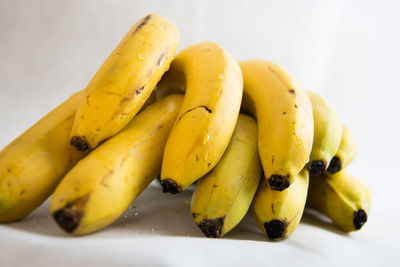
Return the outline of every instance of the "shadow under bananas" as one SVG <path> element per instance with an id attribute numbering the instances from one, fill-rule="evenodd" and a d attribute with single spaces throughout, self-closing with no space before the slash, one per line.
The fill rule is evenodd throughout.
<path id="1" fill-rule="evenodd" d="M 136 236 L 169 236 L 182 237 L 205 238 L 191 217 L 190 202 L 194 187 L 190 187 L 182 193 L 174 195 L 162 193 L 162 188 L 158 183 L 153 182 L 126 211 L 119 219 L 109 226 L 97 232 L 87 236 L 91 238 L 108 237 L 119 238 L 133 238 Z M 40 235 L 56 237 L 70 237 L 70 235 L 62 231 L 54 221 L 49 213 L 49 200 L 48 200 L 31 214 L 20 221 L 12 223 L 0 225 L 0 227 L 9 228 L 14 230 L 27 232 Z M 268 241 L 256 224 L 250 211 L 238 226 L 237 226 L 222 239 L 257 241 Z"/>
<path id="2" fill-rule="evenodd" d="M 349 234 L 342 231 L 332 223 L 330 219 L 324 215 L 312 209 L 306 208 L 304 212 L 300 223 L 309 225 L 324 229 L 333 233 L 336 234 L 343 236 L 349 236 Z"/>

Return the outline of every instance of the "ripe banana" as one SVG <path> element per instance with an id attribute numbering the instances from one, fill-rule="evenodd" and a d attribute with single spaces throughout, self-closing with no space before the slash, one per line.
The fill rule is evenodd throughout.
<path id="1" fill-rule="evenodd" d="M 312 176 L 310 180 L 310 187 L 307 199 L 307 207 L 315 209 L 323 213 L 327 216 L 332 219 L 333 223 L 345 232 L 349 232 L 359 230 L 366 223 L 371 202 L 371 193 L 368 187 L 363 183 L 344 171 L 342 171 L 332 175 L 326 173 L 317 177 Z"/>
<path id="2" fill-rule="evenodd" d="M 95 147 L 102 141 L 114 135 L 127 125 L 140 109 L 150 95 L 157 83 L 168 68 L 174 56 L 178 41 L 178 32 L 175 26 L 167 20 L 157 15 L 152 14 L 147 16 L 134 25 L 107 59 L 100 68 L 90 82 L 81 101 L 76 113 L 71 134 L 71 144 L 79 150 L 85 151 Z"/>
<path id="3" fill-rule="evenodd" d="M 271 189 L 281 191 L 287 188 L 293 181 L 298 173 L 301 171 L 308 161 L 312 146 L 314 128 L 311 103 L 305 91 L 291 75 L 279 66 L 271 62 L 259 60 L 253 60 L 240 62 L 243 75 L 244 83 L 243 108 L 257 118 L 258 128 L 258 143 L 260 156 L 265 176 L 268 179 Z"/>
<path id="4" fill-rule="evenodd" d="M 195 181 L 206 174 L 215 166 L 222 156 L 233 133 L 241 105 L 243 81 L 239 65 L 231 55 L 218 45 L 214 43 L 205 42 L 190 47 L 180 52 L 171 64 L 171 68 L 165 75 L 157 87 L 162 91 L 168 91 L 178 87 L 182 91 L 186 89 L 184 100 L 177 119 L 168 139 L 164 154 L 161 175 L 161 181 L 164 192 L 179 193 Z"/>
<path id="5" fill-rule="evenodd" d="M 12 222 L 21 219 L 30 213 L 44 201 L 47 199 L 61 179 L 74 164 L 84 156 L 83 152 L 77 151 L 69 145 L 69 135 L 72 127 L 74 115 L 79 102 L 83 95 L 83 91 L 75 94 L 48 114 L 17 138 L 0 152 L 0 222 Z"/>
<path id="6" fill-rule="evenodd" d="M 310 162 L 308 166 L 310 174 L 315 175 L 319 175 L 325 172 L 331 160 L 335 155 L 338 150 L 342 136 L 342 123 L 337 115 L 334 111 L 322 97 L 316 93 L 311 91 L 306 91 L 312 103 L 314 122 L 314 137 L 312 151 L 310 157 Z"/>
<path id="7" fill-rule="evenodd" d="M 191 204 L 191 208 L 193 219 L 207 237 L 220 237 L 224 235 L 239 223 L 245 215 L 248 210 L 258 186 L 261 175 L 261 166 L 258 154 L 257 143 L 257 124 L 253 119 L 245 115 L 239 115 L 236 127 L 231 140 L 222 158 L 213 170 L 204 177 L 200 179 L 193 194 Z"/>
<path id="8" fill-rule="evenodd" d="M 347 126 L 343 124 L 343 132 L 341 142 L 338 150 L 336 153 L 335 157 L 333 157 L 329 164 L 329 166 L 327 170 L 332 174 L 336 173 L 345 168 L 353 161 L 357 153 L 355 142 L 354 138 L 351 132 Z"/>
<path id="9" fill-rule="evenodd" d="M 253 215 L 258 225 L 262 230 L 267 235 L 269 239 L 274 240 L 282 239 L 287 237 L 295 230 L 299 223 L 303 213 L 306 201 L 309 182 L 309 176 L 308 171 L 305 167 L 297 176 L 291 186 L 287 189 L 283 191 L 279 191 L 271 190 L 270 186 L 265 179 L 260 179 L 262 180 L 253 201 Z"/>
<path id="10" fill-rule="evenodd" d="M 87 157 L 78 163 L 64 178 L 57 188 L 50 202 L 50 211 L 58 225 L 67 232 L 76 235 L 87 234 L 98 230 L 108 225 L 117 219 L 160 172 L 162 157 L 167 138 L 178 113 L 183 97 L 179 95 L 171 95 L 148 107 L 135 118 L 125 129 L 90 153 Z"/>

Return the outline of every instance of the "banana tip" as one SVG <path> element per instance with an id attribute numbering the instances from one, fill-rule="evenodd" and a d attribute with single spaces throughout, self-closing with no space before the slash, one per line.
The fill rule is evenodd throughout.
<path id="1" fill-rule="evenodd" d="M 355 229 L 359 230 L 365 224 L 367 220 L 367 213 L 362 209 L 360 209 L 354 212 L 354 218 L 353 222 Z"/>
<path id="2" fill-rule="evenodd" d="M 172 179 L 169 178 L 161 180 L 161 184 L 163 188 L 163 192 L 165 193 L 168 192 L 174 194 L 181 193 L 182 191 L 182 187 L 175 181 Z"/>
<path id="3" fill-rule="evenodd" d="M 70 233 L 74 232 L 77 227 L 79 226 L 81 218 L 81 213 L 77 212 L 70 207 L 65 207 L 65 208 L 58 210 L 53 213 L 53 217 L 54 219 L 61 228 L 68 233 Z"/>
<path id="4" fill-rule="evenodd" d="M 322 174 L 324 173 L 326 169 L 326 165 L 324 161 L 320 160 L 316 160 L 311 162 L 308 168 L 310 173 L 313 175 L 317 176 Z"/>
<path id="5" fill-rule="evenodd" d="M 339 158 L 335 156 L 330 162 L 330 163 L 327 170 L 329 173 L 333 174 L 340 171 L 342 168 L 342 166 L 341 162 Z"/>
<path id="6" fill-rule="evenodd" d="M 273 240 L 283 238 L 287 227 L 285 221 L 281 220 L 272 220 L 263 224 L 266 232 L 269 239 Z"/>
<path id="7" fill-rule="evenodd" d="M 82 151 L 86 151 L 90 149 L 90 145 L 86 139 L 87 138 L 85 138 L 81 136 L 73 136 L 71 139 L 71 140 L 70 144 L 76 148 L 77 150 Z"/>
<path id="8" fill-rule="evenodd" d="M 288 179 L 288 177 L 281 175 L 274 174 L 273 176 L 272 174 L 268 180 L 268 184 L 269 183 L 271 189 L 277 191 L 282 191 L 289 187 L 290 183 Z"/>
<path id="9" fill-rule="evenodd" d="M 220 236 L 221 236 L 225 217 L 218 217 L 220 218 L 212 219 L 205 219 L 201 221 L 198 225 L 201 230 L 204 234 L 205 236 L 210 237 L 216 238 Z"/>

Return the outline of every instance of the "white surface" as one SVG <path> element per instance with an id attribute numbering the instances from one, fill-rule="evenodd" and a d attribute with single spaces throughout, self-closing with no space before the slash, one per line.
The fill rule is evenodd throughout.
<path id="1" fill-rule="evenodd" d="M 357 142 L 359 155 L 349 170 L 368 184 L 372 189 L 374 200 L 368 223 L 360 232 L 344 236 L 327 223 L 320 223 L 307 214 L 296 232 L 286 241 L 275 243 L 267 242 L 251 218 L 247 218 L 239 227 L 222 239 L 218 240 L 203 238 L 190 217 L 189 207 L 185 203 L 190 197 L 190 191 L 178 197 L 161 194 L 159 188 L 151 188 L 135 203 L 140 215 L 121 220 L 101 232 L 82 238 L 67 238 L 47 216 L 47 207 L 43 206 L 24 220 L 14 224 L 0 225 L 0 266 L 19 266 L 28 263 L 39 266 L 94 266 L 196 266 L 214 265 L 253 266 L 285 264 L 308 265 L 354 265 L 358 266 L 399 265 L 400 235 L 399 195 L 400 179 L 397 169 L 400 145 L 399 137 L 400 93 L 398 80 L 400 65 L 399 2 L 395 1 L 183 1 L 121 1 L 89 0 L 56 1 L 52 0 L 22 1 L 0 0 L 0 147 L 4 146 L 73 92 L 85 87 L 94 73 L 122 37 L 137 20 L 149 13 L 155 13 L 165 16 L 177 25 L 180 31 L 180 49 L 200 41 L 214 41 L 220 43 L 238 59 L 260 58 L 273 60 L 291 71 L 305 87 L 321 93 L 353 131 Z"/>

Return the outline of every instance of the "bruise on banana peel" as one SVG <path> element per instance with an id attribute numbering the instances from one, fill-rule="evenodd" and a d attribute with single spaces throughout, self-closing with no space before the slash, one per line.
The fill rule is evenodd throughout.
<path id="1" fill-rule="evenodd" d="M 371 204 L 371 193 L 368 187 L 363 183 L 345 171 L 341 171 L 332 175 L 325 173 L 319 176 L 312 176 L 310 179 L 310 188 L 307 199 L 307 207 L 321 212 L 331 219 L 335 225 L 345 232 L 349 232 L 359 230 L 367 222 L 369 209 Z"/>
<path id="2" fill-rule="evenodd" d="M 129 206 L 160 172 L 162 157 L 169 132 L 177 117 L 183 99 L 182 95 L 170 95 L 149 106 L 144 110 L 122 131 L 102 144 L 76 165 L 64 178 L 55 191 L 50 202 L 50 211 L 57 224 L 66 232 L 75 235 L 84 235 L 102 229 L 120 217 Z"/>
<path id="3" fill-rule="evenodd" d="M 163 77 L 157 87 L 156 93 L 161 96 L 177 91 L 185 94 L 181 110 L 168 139 L 164 155 L 161 174 L 161 183 L 163 187 L 163 191 L 175 194 L 181 192 L 198 179 L 208 173 L 217 164 L 226 148 L 232 135 L 239 113 L 242 94 L 243 81 L 239 66 L 233 57 L 219 45 L 209 42 L 204 42 L 187 48 L 179 53 L 173 61 L 170 69 Z"/>
<path id="4" fill-rule="evenodd" d="M 191 205 L 191 210 L 193 219 L 203 233 L 208 237 L 221 237 L 238 225 L 249 209 L 261 177 L 261 165 L 258 154 L 257 137 L 257 125 L 254 119 L 240 113 L 235 130 L 230 142 L 221 159 L 212 171 L 198 181 L 196 188 L 192 196 Z"/>
<path id="5" fill-rule="evenodd" d="M 266 234 L 269 239 L 274 240 L 284 239 L 291 235 L 293 231 L 297 228 L 303 213 L 306 201 L 309 182 L 309 176 L 307 168 L 304 168 L 298 175 L 290 187 L 283 191 L 277 191 L 272 189 L 266 179 L 261 179 L 259 187 L 253 201 L 253 214 L 259 228 Z"/>
<path id="6" fill-rule="evenodd" d="M 266 178 L 272 190 L 281 191 L 287 189 L 294 180 L 296 176 L 304 167 L 308 161 L 311 152 L 313 140 L 314 127 L 311 102 L 306 92 L 292 76 L 285 70 L 279 66 L 271 62 L 259 60 L 240 61 L 244 82 L 244 90 L 242 108 L 257 119 L 258 127 L 258 143 L 260 156 Z"/>
<path id="7" fill-rule="evenodd" d="M 80 100 L 83 95 L 83 90 L 73 95 L 67 100 L 46 115 L 12 142 L 0 151 L 0 222 L 3 223 L 13 222 L 22 219 L 43 203 L 51 194 L 64 175 L 86 154 L 78 151 L 69 145 L 69 134 L 71 130 L 76 109 Z"/>
<path id="8" fill-rule="evenodd" d="M 89 83 L 84 96 L 77 110 L 71 134 L 71 145 L 82 151 L 95 148 L 103 141 L 119 132 L 133 119 L 150 95 L 163 74 L 167 71 L 174 56 L 178 41 L 178 30 L 171 22 L 160 16 L 152 14 L 147 16 L 134 25 L 102 65 Z"/>

